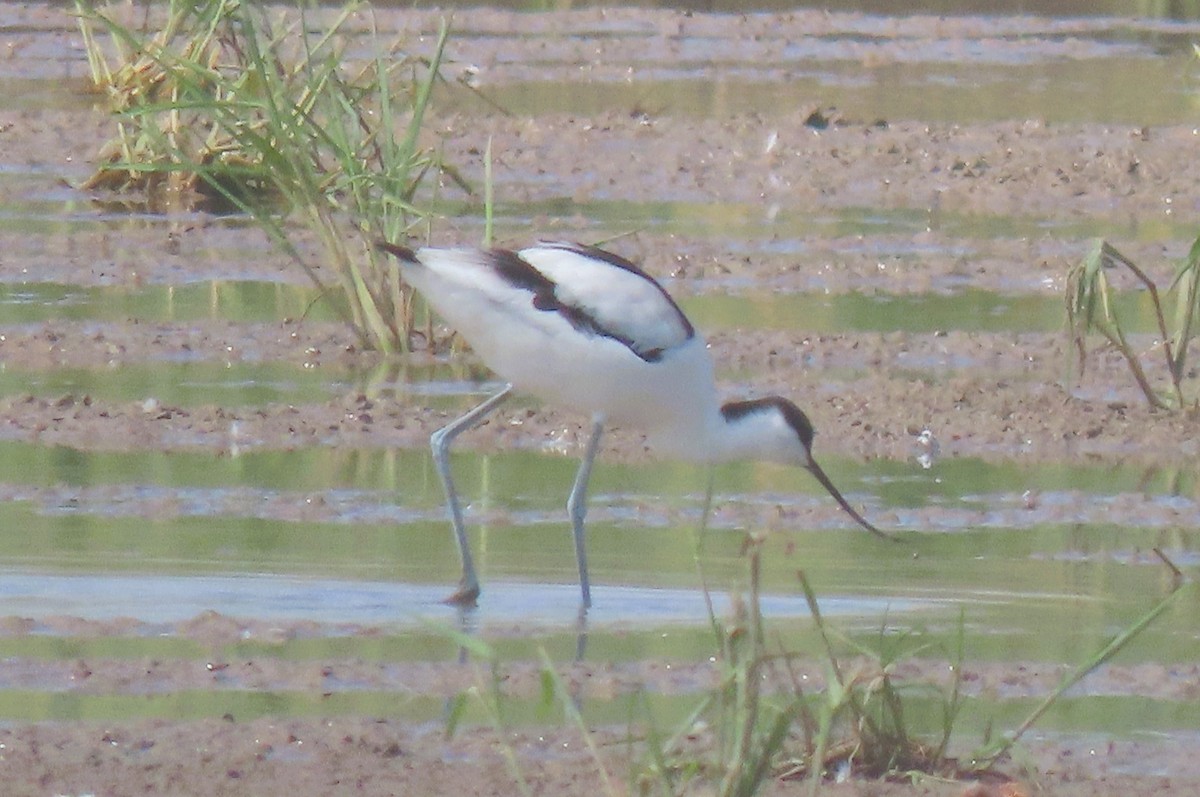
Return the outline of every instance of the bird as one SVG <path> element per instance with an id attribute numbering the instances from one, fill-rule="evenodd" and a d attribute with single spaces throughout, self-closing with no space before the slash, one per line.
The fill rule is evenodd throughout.
<path id="1" fill-rule="evenodd" d="M 752 460 L 791 464 L 808 470 L 857 524 L 883 539 L 896 539 L 872 525 L 849 504 L 812 456 L 814 429 L 808 417 L 791 401 L 778 395 L 720 403 L 708 344 L 661 284 L 631 261 L 597 246 L 561 241 L 540 241 L 523 249 L 412 247 L 380 240 L 374 246 L 398 259 L 400 275 L 468 343 L 480 360 L 506 382 L 501 390 L 430 436 L 434 464 L 443 487 L 462 567 L 460 586 L 445 602 L 474 606 L 481 592 L 449 463 L 449 447 L 460 434 L 478 425 L 517 390 L 545 402 L 591 414 L 591 430 L 567 503 L 575 547 L 583 610 L 592 605 L 585 535 L 586 492 L 604 428 L 610 424 L 641 430 L 654 453 L 698 463 Z"/>

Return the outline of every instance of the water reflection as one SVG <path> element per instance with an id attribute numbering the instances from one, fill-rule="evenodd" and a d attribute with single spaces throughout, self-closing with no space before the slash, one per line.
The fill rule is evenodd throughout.
<path id="1" fill-rule="evenodd" d="M 350 451 L 316 448 L 293 452 L 252 452 L 235 459 L 208 454 L 94 453 L 3 442 L 0 446 L 0 527 L 8 529 L 0 562 L 0 615 L 128 615 L 158 622 L 208 610 L 406 628 L 422 616 L 455 625 L 456 611 L 442 604 L 457 572 L 457 555 L 444 519 L 442 495 L 425 451 Z M 794 578 L 799 567 L 808 573 L 827 610 L 865 629 L 883 616 L 949 633 L 962 606 L 972 644 L 1003 658 L 998 640 L 1020 640 L 1021 656 L 1057 658 L 1128 619 L 1131 597 L 1158 590 L 1159 568 L 1146 552 L 1161 545 L 1185 568 L 1196 562 L 1198 543 L 1185 532 L 1200 515 L 1195 468 L 1151 470 L 1135 467 L 1005 464 L 950 458 L 925 471 L 917 463 L 881 462 L 867 466 L 833 458 L 825 465 L 854 501 L 866 500 L 873 514 L 890 515 L 889 527 L 922 530 L 901 551 L 856 532 L 839 516 L 823 527 L 811 519 L 830 507 L 817 486 L 798 483 L 788 468 L 733 465 L 718 469 L 715 509 L 700 561 L 720 603 L 744 580 L 743 537 L 745 529 L 770 529 L 763 575 L 765 614 L 786 621 L 808 615 Z M 572 459 L 520 451 L 456 457 L 455 466 L 468 506 L 468 522 L 486 590 L 469 628 L 479 630 L 516 623 L 570 634 L 573 648 L 605 649 L 612 629 L 677 625 L 704 629 L 707 615 L 697 570 L 695 530 L 703 503 L 701 472 L 681 465 L 603 463 L 597 468 L 590 540 L 597 596 L 586 626 L 579 626 L 577 576 L 561 501 L 575 465 Z M 1185 624 L 1163 627 L 1156 656 L 1186 643 Z M 1023 496 L 1033 487 L 1038 491 L 1035 507 Z"/>
<path id="2" fill-rule="evenodd" d="M 0 616 L 19 616 L 39 621 L 60 615 L 92 620 L 131 618 L 152 628 L 184 622 L 219 607 L 222 614 L 265 621 L 317 622 L 335 629 L 352 624 L 386 628 L 393 631 L 429 628 L 430 622 L 472 634 L 517 623 L 528 630 L 554 628 L 584 634 L 589 629 L 704 625 L 708 615 L 703 593 L 695 589 L 663 589 L 626 586 L 597 586 L 597 603 L 583 621 L 578 610 L 578 588 L 571 585 L 501 582 L 487 585 L 486 599 L 473 609 L 464 610 L 444 603 L 446 585 L 388 582 L 370 582 L 264 575 L 223 576 L 81 575 L 6 570 L 0 580 Z M 830 596 L 821 600 L 822 612 L 835 617 L 875 617 L 889 610 L 901 614 L 930 608 L 917 599 L 890 601 L 876 598 Z M 782 619 L 809 616 L 802 595 L 768 595 L 763 596 L 763 616 Z M 718 615 L 729 613 L 729 596 L 716 593 L 712 598 Z"/>

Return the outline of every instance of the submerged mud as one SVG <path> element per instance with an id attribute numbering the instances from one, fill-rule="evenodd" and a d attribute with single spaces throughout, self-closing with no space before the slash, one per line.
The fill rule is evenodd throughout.
<path id="1" fill-rule="evenodd" d="M 1098 236 L 1110 236 L 1163 286 L 1189 242 L 1180 232 L 1200 212 L 1198 130 L 1189 123 L 1051 122 L 1035 118 L 950 122 L 837 109 L 823 96 L 790 96 L 796 48 L 834 48 L 822 57 L 858 63 L 865 72 L 938 58 L 953 65 L 1027 60 L 1074 64 L 1119 54 L 1116 31 L 1156 36 L 1162 25 L 1134 20 L 896 18 L 808 12 L 730 16 L 633 9 L 518 14 L 480 9 L 458 17 L 465 32 L 450 43 L 452 73 L 484 94 L 540 79 L 581 93 L 678 74 L 704 77 L 724 63 L 734 64 L 787 99 L 768 111 L 691 114 L 626 98 L 599 112 L 496 113 L 463 85 L 450 85 L 428 128 L 428 141 L 478 185 L 490 139 L 497 195 L 518 209 L 501 224 L 501 243 L 519 245 L 536 236 L 606 241 L 688 300 L 746 292 L 877 296 L 954 295 L 967 289 L 1058 300 L 1067 270 Z M 1200 416 L 1149 409 L 1117 353 L 1096 347 L 1081 362 L 1064 333 L 1040 330 L 833 332 L 807 317 L 770 329 L 718 328 L 708 333 L 724 394 L 785 394 L 802 404 L 818 428 L 818 453 L 898 461 L 928 453 L 921 433 L 935 437 L 938 457 L 1024 463 L 1129 463 L 1149 469 L 1193 465 L 1200 450 Z M 598 763 L 575 729 L 560 725 L 505 731 L 475 726 L 447 739 L 443 723 L 352 716 L 257 718 L 172 716 L 155 719 L 9 723 L 0 732 L 0 754 L 12 793 L 507 794 L 522 775 L 535 793 L 594 794 Z M 25 99 L 0 108 L 1 179 L 20 223 L 0 225 L 0 282 L 127 290 L 242 279 L 302 286 L 305 276 L 253 230 L 200 212 L 160 217 L 89 200 L 75 193 L 113 120 L 77 93 L 85 67 L 73 21 L 52 5 L 2 3 L 3 79 L 60 83 L 55 104 Z M 455 663 L 379 663 L 347 658 L 275 656 L 272 646 L 307 636 L 381 636 L 385 629 L 278 623 L 212 613 L 170 626 L 64 617 L 0 619 L 0 640 L 15 652 L 0 666 L 0 689 L 59 697 L 290 693 L 319 704 L 353 691 L 450 699 L 478 684 L 479 667 Z M 129 398 L 19 388 L 0 397 L 0 439 L 91 452 L 298 450 L 313 447 L 417 449 L 453 414 L 403 390 L 365 382 L 336 396 L 242 407 L 178 402 L 150 393 Z M 0 326 L 0 362 L 8 373 L 35 375 L 185 362 L 245 365 L 280 363 L 343 374 L 452 363 L 482 377 L 483 368 L 447 343 L 448 332 L 393 361 L 369 350 L 343 325 L 301 318 L 273 321 L 72 320 L 65 316 Z M 1031 792 L 1062 795 L 1191 794 L 1200 783 L 1190 731 L 1164 740 L 1030 737 Z M 872 516 L 882 525 L 960 529 L 989 520 L 1008 527 L 1057 522 L 1135 524 L 1194 530 L 1200 523 L 1194 496 L 1166 503 L 1135 493 L 1099 505 L 1085 493 L 1039 503 L 1035 490 L 979 512 L 938 506 Z M 646 659 L 625 665 L 583 660 L 562 673 L 586 697 L 699 693 L 716 677 L 710 663 Z M 587 419 L 528 401 L 512 404 L 460 443 L 464 449 L 530 448 L 576 454 Z M 1196 665 L 1156 662 L 1106 667 L 1087 681 L 1088 694 L 1196 703 L 1200 698 Z M 963 677 L 966 695 L 1040 700 L 1060 682 L 1061 662 L 974 663 Z M 194 657 L 38 655 L 42 640 L 121 642 L 158 634 L 204 650 Z M 601 727 L 591 738 L 619 793 L 644 753 L 639 729 Z M 6 487 L 0 498 L 60 505 L 112 504 L 116 488 Z M 448 181 L 443 191 L 468 211 L 434 227 L 434 243 L 468 243 L 480 238 L 479 200 Z M 827 794 L 960 795 L 962 783 L 918 782 L 828 785 Z M 259 503 L 265 516 L 336 521 L 336 509 L 283 492 Z M 651 456 L 637 430 L 616 430 L 603 441 L 605 459 L 636 462 Z M 505 693 L 527 700 L 542 688 L 538 665 L 516 662 L 501 670 Z M 428 37 L 441 15 L 416 11 L 378 12 L 386 29 Z M 913 659 L 897 675 L 945 685 L 947 661 Z M 730 526 L 758 525 L 777 508 L 747 505 L 724 509 Z M 1144 333 L 1130 338 L 1161 384 L 1161 340 Z M 152 497 L 120 496 L 123 511 L 142 518 L 164 510 Z M 69 218 L 37 216 L 65 193 L 79 206 Z M 671 206 L 673 224 L 642 224 L 650 202 Z M 769 781 L 765 794 L 793 794 L 800 784 Z M 824 666 L 810 660 L 796 666 L 816 684 Z M 810 510 L 822 522 L 839 517 L 833 506 Z M 265 647 L 252 657 L 235 649 L 247 640 Z M 876 215 L 889 221 L 878 235 L 865 223 Z"/>

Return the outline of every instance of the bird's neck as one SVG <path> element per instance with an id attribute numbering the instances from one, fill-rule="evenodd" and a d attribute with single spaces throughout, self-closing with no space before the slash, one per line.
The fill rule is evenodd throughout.
<path id="1" fill-rule="evenodd" d="M 698 428 L 694 423 L 685 429 L 663 429 L 650 433 L 650 443 L 655 450 L 684 460 L 714 463 L 747 460 L 793 463 L 797 462 L 796 434 L 776 412 L 757 412 L 728 418 L 715 403 L 703 416 L 704 421 Z"/>

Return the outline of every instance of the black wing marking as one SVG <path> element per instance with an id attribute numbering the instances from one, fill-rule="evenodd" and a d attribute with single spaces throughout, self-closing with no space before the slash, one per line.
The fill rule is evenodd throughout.
<path id="1" fill-rule="evenodd" d="M 695 333 L 693 326 L 671 296 L 659 282 L 637 265 L 615 253 L 593 246 L 574 242 L 556 241 L 539 241 L 537 245 L 542 248 L 572 252 L 583 257 L 601 261 L 641 278 L 654 287 L 669 306 L 673 309 L 686 333 L 685 338 L 692 338 Z"/>
<path id="2" fill-rule="evenodd" d="M 563 242 L 543 242 L 523 252 L 530 253 L 560 251 L 575 256 L 576 260 L 548 261 L 542 265 L 565 282 L 560 284 L 516 251 L 500 248 L 484 250 L 458 250 L 511 287 L 529 293 L 532 307 L 540 311 L 557 313 L 574 329 L 587 335 L 608 338 L 624 346 L 645 362 L 659 362 L 667 350 L 694 337 L 694 329 L 679 307 L 660 284 L 634 264 L 617 255 L 595 247 Z M 377 242 L 377 247 L 409 263 L 421 264 L 422 253 L 401 245 Z M 603 273 L 610 266 L 629 276 L 608 280 Z"/>
<path id="3" fill-rule="evenodd" d="M 532 293 L 532 306 L 540 311 L 557 313 L 576 330 L 585 334 L 607 338 L 623 345 L 645 362 L 659 362 L 667 349 L 661 346 L 648 346 L 608 324 L 581 304 L 561 299 L 559 285 L 516 252 L 505 249 L 492 249 L 487 252 L 490 263 L 497 274 L 515 287 Z M 655 288 L 677 316 L 685 332 L 685 339 L 693 336 L 694 330 L 682 312 L 662 287 L 635 265 L 612 253 L 593 247 L 575 244 L 553 243 L 538 243 L 539 248 L 567 251 L 585 258 L 611 265 L 642 279 Z"/>

